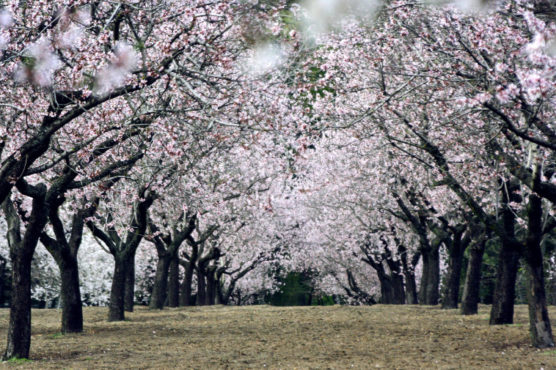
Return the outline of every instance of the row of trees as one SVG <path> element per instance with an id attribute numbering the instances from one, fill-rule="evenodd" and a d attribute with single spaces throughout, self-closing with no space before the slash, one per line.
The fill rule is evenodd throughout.
<path id="1" fill-rule="evenodd" d="M 17 1 L 1 2 L 2 53 L 1 62 L 2 103 L 0 199 L 6 224 L 12 279 L 8 341 L 4 358 L 29 357 L 31 316 L 31 265 L 36 246 L 41 242 L 53 257 L 60 271 L 63 333 L 82 331 L 82 302 L 79 284 L 78 253 L 86 229 L 113 257 L 115 265 L 112 278 L 109 320 L 123 320 L 125 303 L 130 310 L 133 299 L 134 261 L 139 244 L 146 240 L 155 246 L 159 258 L 151 306 L 162 307 L 169 264 L 176 261 L 186 266 L 185 302 L 188 298 L 193 270 L 197 272 L 198 296 L 207 290 L 206 301 L 213 302 L 216 293 L 226 301 L 240 278 L 272 257 L 276 243 L 263 239 L 273 231 L 252 223 L 266 213 L 262 194 L 270 189 L 270 180 L 276 177 L 280 158 L 271 161 L 265 157 L 284 143 L 268 141 L 268 133 L 254 131 L 273 127 L 265 121 L 285 110 L 286 96 L 281 101 L 271 96 L 279 87 L 269 89 L 241 64 L 252 57 L 249 50 L 256 32 L 265 31 L 272 20 L 273 6 L 230 1 L 141 2 L 97 2 L 77 1 L 21 3 Z M 226 288 L 219 284 L 223 275 L 228 277 Z M 192 251 L 179 251 L 185 241 Z"/>
<path id="2" fill-rule="evenodd" d="M 308 171 L 300 197 L 308 209 L 305 219 L 310 243 L 321 248 L 303 252 L 331 268 L 324 283 L 338 286 L 356 299 L 367 301 L 367 294 L 358 281 L 361 262 L 376 271 L 383 302 L 437 304 L 439 300 L 440 247 L 447 252 L 447 276 L 442 303 L 444 307 L 457 307 L 463 254 L 468 249 L 469 256 L 462 301 L 462 313 L 476 313 L 482 260 L 486 244 L 494 243 L 500 246 L 490 324 L 512 323 L 516 278 L 521 257 L 527 270 L 531 333 L 534 345 L 551 348 L 554 344 L 546 307 L 545 266 L 553 248 L 555 223 L 555 194 L 554 55 L 549 46 L 555 30 L 550 8 L 543 2 L 505 2 L 493 11 L 475 15 L 431 7 L 412 1 L 391 2 L 375 16 L 374 22 L 344 21 L 340 29 L 323 38 L 309 64 L 319 75 L 311 90 L 299 94 L 313 94 L 316 99 L 308 108 L 317 122 L 337 129 L 321 136 L 313 144 L 316 148 L 307 158 L 303 171 Z M 419 292 L 415 283 L 416 266 L 421 277 Z"/>
<path id="3" fill-rule="evenodd" d="M 448 255 L 443 307 L 457 307 L 464 250 L 470 250 L 461 309 L 466 314 L 476 313 L 483 254 L 488 243 L 500 245 L 491 324 L 512 322 L 517 268 L 522 257 L 528 270 L 531 331 L 534 346 L 554 346 L 546 305 L 544 266 L 555 227 L 555 181 L 554 80 L 556 63 L 549 44 L 556 30 L 545 2 L 506 1 L 481 16 L 425 5 L 418 1 L 387 1 L 372 14 L 344 17 L 336 30 L 305 41 L 298 31 L 312 28 L 305 10 L 292 1 L 259 1 L 99 2 L 75 1 L 26 3 L 4 0 L 0 18 L 1 145 L 0 192 L 12 277 L 8 342 L 4 358 L 29 357 L 31 318 L 31 260 L 40 241 L 59 266 L 63 333 L 83 330 L 78 252 L 87 232 L 112 256 L 114 264 L 109 302 L 109 320 L 123 320 L 125 310 L 133 307 L 136 260 L 155 255 L 156 265 L 150 307 L 191 303 L 194 279 L 199 304 L 227 303 L 242 280 L 256 286 L 273 286 L 272 271 L 317 271 L 321 291 L 347 295 L 353 302 L 374 303 L 379 292 L 383 303 L 438 304 L 442 247 Z M 178 280 L 181 265 L 183 273 L 180 296 Z"/>

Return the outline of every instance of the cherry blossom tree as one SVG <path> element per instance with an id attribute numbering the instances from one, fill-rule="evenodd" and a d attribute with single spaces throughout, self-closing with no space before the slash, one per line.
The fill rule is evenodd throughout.
<path id="1" fill-rule="evenodd" d="M 355 23 L 347 23 L 340 36 L 329 38 L 321 70 L 327 70 L 316 86 L 335 85 L 337 97 L 319 100 L 319 108 L 326 114 L 331 126 L 342 127 L 362 126 L 369 135 L 382 135 L 395 148 L 428 169 L 436 188 L 446 186 L 461 202 L 463 206 L 503 240 L 498 282 L 491 322 L 496 323 L 511 321 L 516 268 L 519 255 L 524 250 L 531 274 L 531 312 L 537 312 L 531 322 L 533 343 L 540 347 L 553 345 L 545 308 L 542 278 L 538 268 L 542 255 L 538 244 L 545 230 L 540 225 L 551 225 L 552 212 L 545 201 L 551 202 L 553 174 L 551 167 L 553 152 L 550 145 L 551 130 L 546 124 L 552 115 L 552 60 L 540 40 L 550 39 L 553 27 L 536 18 L 526 4 L 508 2 L 501 5 L 500 11 L 480 17 L 427 7 L 411 2 L 396 2 L 386 6 L 373 26 L 362 27 Z M 527 193 L 530 214 L 522 207 L 523 227 L 529 236 L 527 240 L 516 238 L 516 205 L 525 206 L 524 198 L 515 194 L 514 179 L 518 179 L 522 192 Z M 516 122 L 521 122 L 530 130 L 525 136 Z M 342 86 L 343 76 L 358 76 Z M 499 77 L 501 68 L 506 73 L 505 77 Z M 509 104 L 503 109 L 499 104 Z M 497 217 L 501 213 L 509 217 Z M 360 63 L 361 58 L 369 62 Z"/>

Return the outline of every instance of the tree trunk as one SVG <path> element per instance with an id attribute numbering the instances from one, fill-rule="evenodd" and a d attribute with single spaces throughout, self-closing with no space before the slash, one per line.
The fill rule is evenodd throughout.
<path id="1" fill-rule="evenodd" d="M 438 248 L 430 248 L 422 251 L 423 267 L 423 272 L 419 295 L 419 303 L 426 305 L 434 305 L 438 304 L 439 296 L 439 285 L 440 281 L 439 270 L 439 264 L 440 260 Z"/>
<path id="2" fill-rule="evenodd" d="M 172 259 L 170 263 L 169 271 L 168 292 L 168 307 L 179 307 L 179 262 L 177 254 L 171 258 Z"/>
<path id="3" fill-rule="evenodd" d="M 6 281 L 5 277 L 6 273 L 6 262 L 0 255 L 0 307 L 3 307 L 5 300 L 5 287 Z"/>
<path id="4" fill-rule="evenodd" d="M 196 303 L 199 307 L 206 304 L 206 289 L 205 278 L 203 274 L 201 272 L 197 271 L 197 281 L 198 285 L 197 292 Z"/>
<path id="5" fill-rule="evenodd" d="M 379 279 L 380 286 L 381 292 L 381 297 L 379 303 L 384 304 L 393 304 L 394 299 L 393 296 L 394 296 L 393 289 L 390 277 L 386 273 L 384 269 L 380 263 L 375 270 Z"/>
<path id="6" fill-rule="evenodd" d="M 461 273 L 463 262 L 463 256 L 465 249 L 465 245 L 461 240 L 461 236 L 455 235 L 449 252 L 448 269 L 448 274 L 442 302 L 442 308 L 447 309 L 454 309 L 458 307 L 459 290 L 460 290 Z"/>
<path id="7" fill-rule="evenodd" d="M 527 292 L 528 300 L 531 338 L 533 346 L 540 348 L 545 348 L 554 347 L 554 342 L 547 307 L 543 268 L 543 256 L 541 247 L 542 235 L 542 206 L 541 199 L 533 193 L 529 196 L 528 219 L 529 224 L 526 243 L 525 258 L 527 262 L 527 266 L 529 285 Z"/>
<path id="8" fill-rule="evenodd" d="M 478 306 L 480 298 L 480 292 L 481 270 L 484 252 L 485 251 L 486 239 L 477 242 L 472 245 L 470 249 L 469 258 L 468 262 L 461 307 L 461 313 L 464 315 L 472 315 L 478 313 Z"/>
<path id="9" fill-rule="evenodd" d="M 492 306 L 490 317 L 490 324 L 493 325 L 513 323 L 516 277 L 519 264 L 520 252 L 521 247 L 515 240 L 515 215 L 509 204 L 511 202 L 522 202 L 521 198 L 515 191 L 520 189 L 514 181 L 507 181 L 502 188 L 502 211 L 501 211 L 503 230 L 503 235 L 500 235 L 502 244 L 499 257 L 496 276 L 496 280 Z"/>
<path id="10" fill-rule="evenodd" d="M 216 289 L 215 272 L 214 268 L 209 268 L 206 280 L 207 280 L 206 292 L 206 301 L 207 305 L 214 305 L 215 303 L 216 293 Z"/>
<path id="11" fill-rule="evenodd" d="M 163 309 L 166 298 L 168 278 L 168 273 L 170 262 L 170 256 L 166 255 L 161 255 L 157 263 L 157 266 L 153 290 L 149 306 L 150 309 Z"/>
<path id="12" fill-rule="evenodd" d="M 516 280 L 520 254 L 513 246 L 506 243 L 502 243 L 502 247 L 499 258 L 496 277 L 496 281 L 490 317 L 490 325 L 509 324 L 513 323 L 515 291 Z"/>
<path id="13" fill-rule="evenodd" d="M 407 271 L 408 272 L 404 272 L 405 277 L 406 299 L 407 304 L 418 304 L 418 297 L 415 276 L 413 272 Z"/>
<path id="14" fill-rule="evenodd" d="M 126 282 L 127 267 L 125 262 L 121 257 L 114 256 L 115 264 L 111 289 L 110 301 L 109 306 L 109 312 L 108 321 L 122 321 L 125 319 L 124 312 L 124 298 Z"/>
<path id="15" fill-rule="evenodd" d="M 405 304 L 406 300 L 403 278 L 402 274 L 396 273 L 392 273 L 391 279 L 392 283 L 393 293 L 393 304 Z"/>
<path id="16" fill-rule="evenodd" d="M 128 258 L 126 265 L 125 285 L 124 298 L 124 307 L 125 311 L 129 312 L 133 312 L 135 296 L 135 253 L 131 253 L 133 254 Z"/>
<path id="17" fill-rule="evenodd" d="M 544 286 L 544 281 L 542 261 L 542 253 L 539 260 L 527 264 L 527 269 L 529 282 L 529 286 L 527 291 L 529 311 L 530 330 L 533 346 L 540 348 L 545 348 L 554 347 L 554 342 L 549 318 L 547 308 L 546 294 Z"/>
<path id="18" fill-rule="evenodd" d="M 47 205 L 45 197 L 46 192 L 45 187 L 39 185 L 41 194 L 33 199 L 32 212 L 23 237 L 21 237 L 21 225 L 19 216 L 9 198 L 4 201 L 2 206 L 8 227 L 7 237 L 10 247 L 10 256 L 12 263 L 12 282 L 10 306 L 10 315 L 8 329 L 7 344 L 3 359 L 18 358 L 28 358 L 31 340 L 31 268 L 32 258 L 42 232 L 47 222 Z"/>
<path id="19" fill-rule="evenodd" d="M 407 304 L 418 304 L 418 297 L 414 271 L 420 257 L 420 253 L 416 254 L 412 257 L 411 266 L 409 264 L 407 258 L 407 250 L 404 246 L 400 251 L 399 255 L 400 254 L 405 282 L 406 300 Z"/>
<path id="20" fill-rule="evenodd" d="M 184 277 L 181 289 L 180 300 L 180 306 L 189 306 L 193 305 L 192 294 L 192 285 L 194 268 L 191 262 L 185 266 L 185 270 Z"/>
<path id="21" fill-rule="evenodd" d="M 29 354 L 31 339 L 31 263 L 33 253 L 27 253 L 23 250 L 12 251 L 12 281 L 10 307 L 10 316 L 8 330 L 7 347 L 3 357 L 6 360 L 12 358 L 28 358 Z"/>
<path id="22" fill-rule="evenodd" d="M 66 253 L 63 260 L 58 264 L 61 272 L 61 289 L 62 321 L 61 333 L 78 333 L 83 331 L 83 317 L 82 304 L 80 292 L 78 262 L 76 256 L 72 256 Z"/>

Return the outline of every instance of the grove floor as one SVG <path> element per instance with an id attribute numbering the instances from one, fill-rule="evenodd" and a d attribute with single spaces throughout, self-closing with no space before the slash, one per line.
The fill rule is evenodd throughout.
<path id="1" fill-rule="evenodd" d="M 31 362 L 0 362 L 0 368 L 69 369 L 155 368 L 160 369 L 194 368 L 199 369 L 227 368 L 314 369 L 380 368 L 397 369 L 468 369 L 477 368 L 500 369 L 556 369 L 556 350 L 538 350 L 530 346 L 526 306 L 516 306 L 516 320 L 514 325 L 488 326 L 488 306 L 482 306 L 479 315 L 465 317 L 458 314 L 457 310 L 443 310 L 437 307 L 376 305 L 369 307 L 333 306 L 323 307 L 282 307 L 260 306 L 230 307 L 221 306 L 168 309 L 154 312 L 139 306 L 124 322 L 110 323 L 106 321 L 107 308 L 85 308 L 85 330 L 83 334 L 61 335 L 59 331 L 60 312 L 56 310 L 33 310 Z M 0 309 L 0 338 L 5 342 L 9 310 Z M 551 317 L 556 318 L 556 307 L 550 307 Z M 0 341 L 0 351 L 6 345 Z"/>

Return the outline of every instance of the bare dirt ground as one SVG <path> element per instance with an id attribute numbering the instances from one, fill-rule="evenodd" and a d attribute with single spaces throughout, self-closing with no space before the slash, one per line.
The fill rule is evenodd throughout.
<path id="1" fill-rule="evenodd" d="M 32 362 L 0 362 L 0 368 L 63 369 L 88 368 L 101 369 L 124 368 L 156 368 L 160 369 L 183 368 L 211 369 L 215 368 L 328 369 L 364 368 L 415 369 L 467 369 L 478 368 L 501 369 L 556 369 L 556 350 L 538 350 L 529 346 L 529 339 L 526 306 L 518 306 L 515 325 L 488 326 L 488 306 L 481 307 L 479 316 L 461 317 L 456 310 L 442 310 L 437 307 L 376 305 L 369 307 L 331 306 L 325 307 L 277 307 L 265 306 L 184 308 L 153 311 L 140 307 L 133 313 L 127 315 L 127 322 L 106 323 L 107 308 L 85 308 L 85 333 L 76 335 L 59 335 L 60 312 L 56 310 L 33 310 Z M 7 332 L 8 310 L 3 308 L 0 312 L 0 345 L 2 350 Z M 556 317 L 556 307 L 550 307 L 551 317 Z"/>

